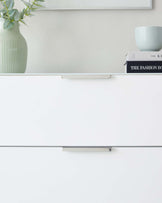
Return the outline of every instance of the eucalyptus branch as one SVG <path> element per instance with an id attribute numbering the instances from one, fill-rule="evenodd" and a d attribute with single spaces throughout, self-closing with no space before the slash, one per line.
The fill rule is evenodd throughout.
<path id="1" fill-rule="evenodd" d="M 18 9 L 14 8 L 14 0 L 0 0 L 0 7 L 2 7 L 2 9 L 0 11 L 0 17 L 4 19 L 4 29 L 9 29 L 13 27 L 15 23 L 16 22 L 20 22 L 25 24 L 24 19 L 25 16 L 32 16 L 32 12 L 33 12 L 39 8 L 42 7 L 41 3 L 45 1 L 43 0 L 33 0 L 32 2 L 28 2 L 23 0 L 20 0 L 24 3 L 25 7 L 22 11 L 18 11 Z"/>

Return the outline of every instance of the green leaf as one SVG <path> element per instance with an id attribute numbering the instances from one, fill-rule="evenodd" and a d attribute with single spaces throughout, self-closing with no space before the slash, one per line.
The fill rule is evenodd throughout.
<path id="1" fill-rule="evenodd" d="M 26 25 L 26 22 L 25 24 L 24 20 L 21 19 L 20 22 Z"/>
<path id="2" fill-rule="evenodd" d="M 5 19 L 5 21 L 3 25 L 4 29 L 8 29 L 7 30 L 12 28 L 14 25 L 15 24 L 7 19 Z"/>
<path id="3" fill-rule="evenodd" d="M 32 3 L 36 6 L 39 7 L 43 7 L 43 5 L 36 3 Z"/>
<path id="4" fill-rule="evenodd" d="M 6 12 L 6 10 L 5 9 L 1 9 L 0 12 L 1 13 Z"/>
<path id="5" fill-rule="evenodd" d="M 31 11 L 35 12 L 34 11 L 38 9 L 37 7 L 33 7 L 32 6 Z"/>
<path id="6" fill-rule="evenodd" d="M 14 0 L 10 0 L 10 4 L 8 8 L 8 10 L 13 9 L 14 5 Z"/>
<path id="7" fill-rule="evenodd" d="M 15 21 L 19 21 L 20 15 L 19 11 L 16 9 L 15 10 L 14 19 Z"/>
<path id="8" fill-rule="evenodd" d="M 19 21 L 20 15 L 18 10 L 17 9 L 13 9 L 8 12 L 10 19 L 14 20 L 15 21 Z"/>
<path id="9" fill-rule="evenodd" d="M 8 13 L 10 17 L 10 18 L 14 18 L 13 17 L 15 13 L 15 9 L 13 9 L 8 12 Z"/>
<path id="10" fill-rule="evenodd" d="M 6 12 L 6 10 L 5 9 L 1 9 L 0 12 L 1 17 L 5 16 Z"/>
<path id="11" fill-rule="evenodd" d="M 25 10 L 24 8 L 20 14 L 20 19 L 23 19 L 24 18 Z"/>
<path id="12" fill-rule="evenodd" d="M 31 4 L 30 3 L 23 0 L 22 1 L 26 6 L 30 8 L 31 6 Z"/>
<path id="13" fill-rule="evenodd" d="M 9 9 L 7 10 L 11 10 L 13 8 L 14 4 L 14 0 L 5 0 L 7 8 Z"/>
<path id="14" fill-rule="evenodd" d="M 28 9 L 26 9 L 24 14 L 27 16 L 31 15 L 30 14 L 30 10 Z"/>

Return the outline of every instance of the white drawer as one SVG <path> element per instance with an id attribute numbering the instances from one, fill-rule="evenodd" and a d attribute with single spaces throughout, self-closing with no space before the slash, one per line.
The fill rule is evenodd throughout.
<path id="1" fill-rule="evenodd" d="M 161 203 L 162 201 L 162 196 L 161 192 L 162 184 L 162 178 L 161 174 L 162 168 L 162 163 L 161 159 L 162 153 L 162 149 L 152 148 L 147 148 L 143 149 L 139 148 L 131 148 L 127 149 L 123 148 L 116 148 L 111 151 L 113 152 L 78 151 L 62 151 L 61 149 L 43 148 L 45 149 L 37 148 L 33 149 L 21 148 L 0 148 L 0 202 L 7 203 L 54 203 L 52 202 L 61 203 L 112 203 L 154 203 L 152 202 Z"/>
<path id="2" fill-rule="evenodd" d="M 155 75 L 149 76 L 140 75 L 126 76 L 115 76 L 107 80 L 67 80 L 55 76 L 7 77 L 1 77 L 0 82 L 0 145 L 41 145 L 66 146 L 70 145 L 83 146 L 88 145 L 93 146 L 103 146 L 107 145 L 118 146 L 143 146 L 162 145 L 162 127 L 161 123 L 162 113 L 162 76 Z"/>

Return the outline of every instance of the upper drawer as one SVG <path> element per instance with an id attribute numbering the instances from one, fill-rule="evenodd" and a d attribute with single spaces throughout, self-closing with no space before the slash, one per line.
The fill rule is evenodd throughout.
<path id="1" fill-rule="evenodd" d="M 103 146 L 107 145 L 120 146 L 143 146 L 162 145 L 162 127 L 161 123 L 162 113 L 162 76 L 155 76 L 133 75 L 125 76 L 115 76 L 108 80 L 66 80 L 56 76 L 22 77 L 17 76 L 11 77 L 0 77 L 0 145 L 54 145 L 58 146 L 74 145 L 79 146 L 92 145 Z"/>

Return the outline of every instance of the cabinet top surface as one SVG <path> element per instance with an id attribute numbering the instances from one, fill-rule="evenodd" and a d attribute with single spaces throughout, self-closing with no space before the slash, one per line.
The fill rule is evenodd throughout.
<path id="1" fill-rule="evenodd" d="M 162 73 L 128 73 L 130 74 L 126 73 L 0 73 L 0 76 L 55 76 L 72 77 L 100 77 L 113 76 L 122 76 L 137 75 L 135 76 L 140 75 L 162 75 Z"/>

